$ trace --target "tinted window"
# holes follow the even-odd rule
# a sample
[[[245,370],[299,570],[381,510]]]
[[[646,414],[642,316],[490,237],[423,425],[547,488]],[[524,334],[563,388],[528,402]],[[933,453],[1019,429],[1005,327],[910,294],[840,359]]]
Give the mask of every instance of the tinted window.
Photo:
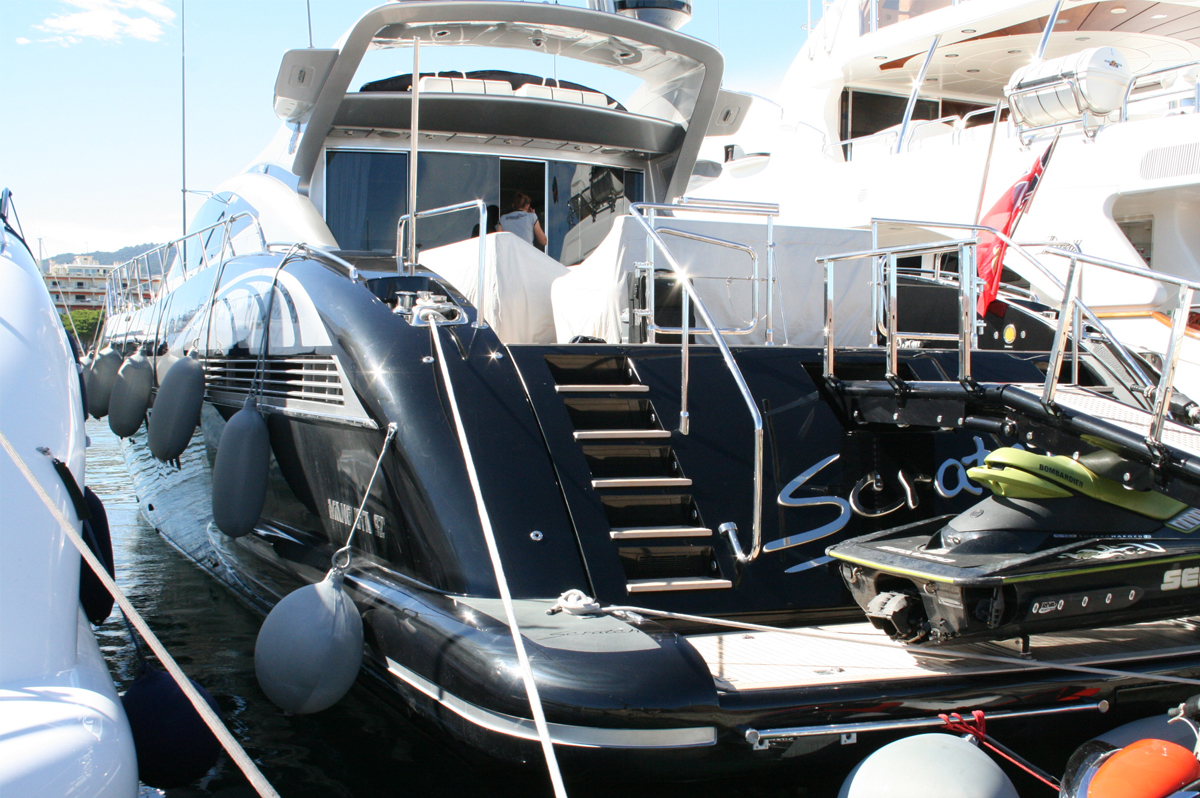
[[[418,152],[418,209],[426,210],[479,199],[490,205],[500,205],[500,160],[497,156],[472,155],[438,152],[424,153]],[[434,248],[470,238],[480,222],[477,211],[469,210],[418,220],[418,249]]]
[[[576,265],[593,252],[607,234],[616,218],[627,213],[630,203],[642,201],[644,180],[642,172],[612,167],[560,162],[549,162],[550,190],[547,205],[549,245],[546,252],[565,265]]]
[[[397,223],[407,207],[408,153],[328,150],[326,165],[326,221],[340,248],[348,250],[395,252]]]

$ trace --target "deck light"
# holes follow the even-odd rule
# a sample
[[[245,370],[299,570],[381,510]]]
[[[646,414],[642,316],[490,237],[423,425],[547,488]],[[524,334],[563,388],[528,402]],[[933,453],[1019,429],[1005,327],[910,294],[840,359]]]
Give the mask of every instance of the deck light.
[[[1127,12],[1127,9],[1123,7],[1118,7],[1110,9],[1110,13],[1117,14],[1122,14]]]
[[[976,29],[963,29],[961,32],[964,34],[972,34],[976,33]]]

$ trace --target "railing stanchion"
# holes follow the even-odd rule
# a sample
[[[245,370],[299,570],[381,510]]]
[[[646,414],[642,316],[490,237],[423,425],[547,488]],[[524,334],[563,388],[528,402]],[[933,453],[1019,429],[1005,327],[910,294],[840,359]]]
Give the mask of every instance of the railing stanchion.
[[[822,259],[824,267],[825,309],[824,342],[824,376],[828,381],[834,378],[835,357],[834,340],[834,287],[833,262],[827,259]],[[874,263],[878,259],[872,259],[874,269]]]
[[[887,355],[886,376],[890,383],[898,379],[898,343],[897,339],[898,319],[897,305],[898,301],[898,290],[896,269],[897,259],[896,255],[893,251],[887,257],[887,318]]]
[[[776,276],[775,267],[775,246],[773,238],[773,216],[767,216],[767,296],[766,323],[766,344],[770,346],[774,345],[773,302]],[[755,282],[755,291],[757,292],[759,286]]]
[[[959,356],[959,381],[965,384],[972,380],[972,346],[975,335],[975,283],[973,279],[962,279],[963,274],[972,274],[974,270],[973,245],[961,244],[958,249],[960,274],[959,287],[959,327],[960,333]]]
[[[648,233],[646,237],[646,253],[647,271],[646,298],[648,314],[647,321],[647,332],[646,343],[656,343],[656,330],[657,326],[656,311],[655,266],[655,251],[653,235]],[[647,212],[646,218],[649,228],[653,231],[655,220],[655,210],[651,207]]]
[[[1191,285],[1180,286],[1179,301],[1172,323],[1171,334],[1159,383],[1156,389],[1152,422],[1149,436],[1152,443],[1160,442],[1171,397],[1180,350],[1188,324],[1188,319],[1195,291]]]
[[[1047,407],[1053,406],[1060,371],[1063,363],[1068,333],[1074,314],[1074,305],[1077,299],[1079,267],[1078,261],[1071,257],[1063,300],[1059,313],[1059,319],[1047,369],[1042,399],[1042,404]]]

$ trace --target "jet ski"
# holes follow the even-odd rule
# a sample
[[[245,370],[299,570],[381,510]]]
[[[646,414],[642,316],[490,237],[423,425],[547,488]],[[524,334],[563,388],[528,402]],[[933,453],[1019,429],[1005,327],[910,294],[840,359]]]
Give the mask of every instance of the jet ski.
[[[906,644],[926,644],[1021,638],[1042,633],[1158,620],[1191,614],[1200,600],[1200,511],[1153,490],[1127,487],[1130,474],[1110,452],[1100,451],[1081,457],[1051,456],[1008,446],[991,452],[982,464],[966,471],[971,481],[990,488],[992,494],[962,514],[934,518],[850,539],[829,548],[827,553],[838,561],[843,580],[873,625]]]

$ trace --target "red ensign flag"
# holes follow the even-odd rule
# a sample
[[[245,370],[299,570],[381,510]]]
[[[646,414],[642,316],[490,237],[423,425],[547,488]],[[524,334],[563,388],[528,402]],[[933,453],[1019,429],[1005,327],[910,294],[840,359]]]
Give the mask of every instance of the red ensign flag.
[[[1031,169],[1003,194],[997,202],[981,219],[979,224],[999,230],[1006,236],[1011,236],[1021,215],[1027,208],[1057,142],[1057,136],[1044,153],[1034,164]],[[988,307],[997,295],[1003,269],[1003,260],[1007,245],[996,236],[985,231],[980,233],[980,243],[977,250],[977,274],[984,284],[977,303],[977,311],[980,316],[984,315]]]

